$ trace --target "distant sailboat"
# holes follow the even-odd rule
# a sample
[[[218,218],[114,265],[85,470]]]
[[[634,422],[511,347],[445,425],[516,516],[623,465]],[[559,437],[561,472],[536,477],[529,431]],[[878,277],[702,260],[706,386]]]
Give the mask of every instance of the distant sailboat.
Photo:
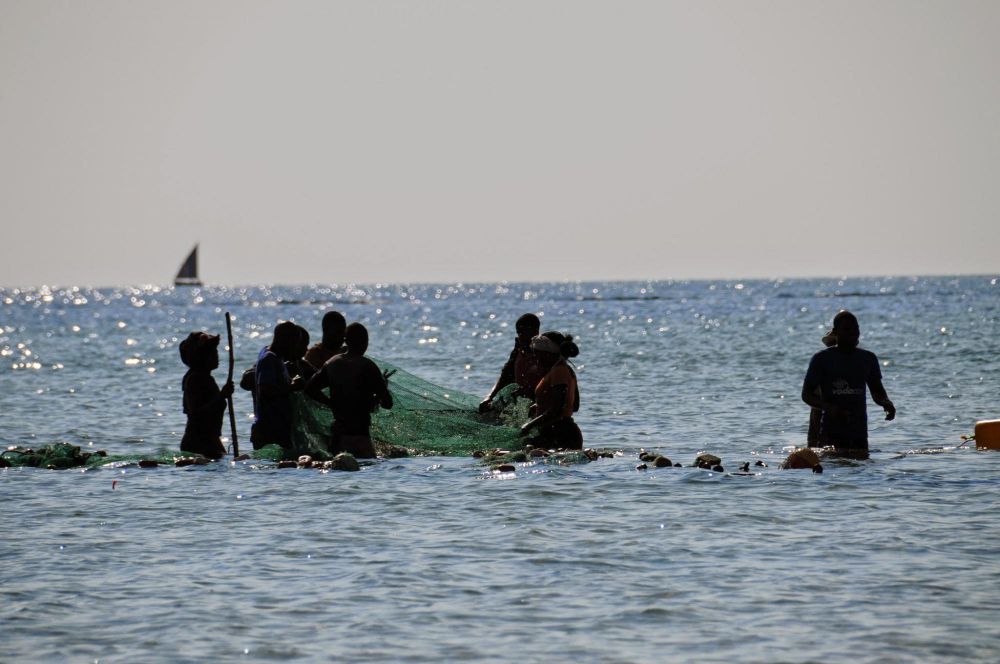
[[[198,246],[196,244],[180,268],[175,278],[174,283],[175,286],[199,286],[203,285],[198,276],[198,267],[197,262]]]

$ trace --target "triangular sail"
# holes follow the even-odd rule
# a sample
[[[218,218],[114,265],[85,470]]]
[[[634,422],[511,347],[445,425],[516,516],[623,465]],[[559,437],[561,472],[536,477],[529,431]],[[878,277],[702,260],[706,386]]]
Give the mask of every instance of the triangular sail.
[[[174,282],[175,286],[182,286],[186,285],[201,286],[202,284],[198,276],[197,256],[198,252],[198,245],[195,245],[191,252],[181,266],[175,278]]]

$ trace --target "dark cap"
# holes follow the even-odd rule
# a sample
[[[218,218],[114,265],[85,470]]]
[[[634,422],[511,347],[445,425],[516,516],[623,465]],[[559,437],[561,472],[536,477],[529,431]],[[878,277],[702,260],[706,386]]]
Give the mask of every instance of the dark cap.
[[[185,365],[190,366],[194,358],[205,349],[218,347],[220,340],[220,335],[211,335],[202,331],[197,331],[189,334],[179,345],[179,350],[182,361]]]

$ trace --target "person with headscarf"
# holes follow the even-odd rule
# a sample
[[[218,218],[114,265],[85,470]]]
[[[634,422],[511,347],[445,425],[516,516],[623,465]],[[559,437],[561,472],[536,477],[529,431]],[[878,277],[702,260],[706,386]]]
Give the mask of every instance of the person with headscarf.
[[[549,449],[582,449],[583,443],[582,433],[572,416],[579,408],[579,394],[576,375],[568,360],[580,354],[572,336],[550,331],[533,338],[530,347],[546,372],[534,389],[534,401],[529,412],[532,418],[520,428],[520,436],[528,436],[537,431],[528,442],[534,446]]]
[[[227,452],[221,441],[221,434],[227,399],[233,392],[233,382],[228,382],[220,389],[211,372],[219,366],[218,348],[221,337],[203,332],[193,332],[179,344],[181,360],[189,368],[182,379],[183,401],[183,411],[188,418],[180,446],[181,451],[198,454],[213,459],[220,459]]]

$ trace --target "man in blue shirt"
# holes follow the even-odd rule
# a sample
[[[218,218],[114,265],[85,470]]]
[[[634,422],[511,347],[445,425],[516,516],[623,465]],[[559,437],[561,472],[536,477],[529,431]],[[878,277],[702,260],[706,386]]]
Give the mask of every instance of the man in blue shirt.
[[[874,402],[885,409],[887,421],[895,419],[895,409],[882,384],[880,367],[877,357],[869,351],[859,348],[860,330],[856,317],[848,311],[842,311],[834,318],[833,331],[838,344],[815,354],[810,362],[802,390],[802,399],[809,405],[822,411],[819,436],[819,443],[824,446],[834,446],[841,455],[862,459],[868,458],[868,441],[866,399],[866,388],[870,391]]]
[[[292,408],[290,393],[302,388],[302,380],[297,377],[294,381],[290,377],[284,362],[295,360],[296,349],[300,344],[300,331],[294,323],[286,321],[276,325],[272,343],[261,350],[255,368],[255,420],[251,429],[251,440],[255,450],[270,444],[277,444],[285,448],[291,448],[292,426]]]

